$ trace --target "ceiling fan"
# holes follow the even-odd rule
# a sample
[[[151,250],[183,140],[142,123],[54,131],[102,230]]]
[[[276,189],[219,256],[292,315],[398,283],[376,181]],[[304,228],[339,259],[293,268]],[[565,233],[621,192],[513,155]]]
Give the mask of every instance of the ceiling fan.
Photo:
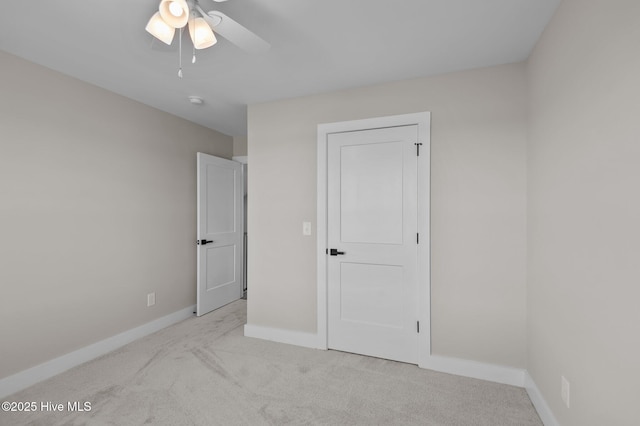
[[[265,53],[271,48],[270,44],[260,37],[220,11],[212,10],[205,12],[201,6],[199,0],[161,0],[157,11],[147,23],[145,30],[159,40],[171,46],[177,29],[180,42],[179,47],[181,52],[182,42],[182,32],[187,25],[194,50],[193,62],[195,62],[195,50],[209,48],[217,42],[214,32],[248,53],[255,54]],[[180,68],[178,74],[182,78],[181,55],[180,53]],[[217,2],[223,2],[228,0],[213,0]]]

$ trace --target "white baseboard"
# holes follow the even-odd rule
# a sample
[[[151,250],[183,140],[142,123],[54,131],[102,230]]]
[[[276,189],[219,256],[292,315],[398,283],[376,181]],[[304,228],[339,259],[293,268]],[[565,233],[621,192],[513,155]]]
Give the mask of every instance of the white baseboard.
[[[244,327],[244,335],[247,337],[257,338],[265,340],[288,344],[310,348],[317,348],[317,337],[316,333],[310,333],[265,327],[246,324]]]
[[[7,377],[0,380],[0,399],[26,388],[34,384],[59,374],[71,368],[96,358],[121,347],[136,340],[193,316],[194,305],[119,334],[82,348],[23,371]]]
[[[537,412],[545,426],[559,426],[559,423],[553,414],[545,399],[543,397],[537,386],[528,372],[525,372],[525,388]]]
[[[451,358],[437,355],[430,355],[420,362],[419,366],[426,369],[473,378],[504,384],[520,387],[524,387],[525,383],[525,370],[521,369],[490,364],[474,361],[455,358]]]

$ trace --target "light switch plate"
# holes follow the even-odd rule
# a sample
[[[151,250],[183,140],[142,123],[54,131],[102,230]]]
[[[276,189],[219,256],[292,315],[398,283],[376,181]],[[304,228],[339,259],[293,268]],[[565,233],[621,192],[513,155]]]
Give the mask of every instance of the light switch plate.
[[[303,235],[308,236],[312,235],[311,234],[311,222],[303,222]]]

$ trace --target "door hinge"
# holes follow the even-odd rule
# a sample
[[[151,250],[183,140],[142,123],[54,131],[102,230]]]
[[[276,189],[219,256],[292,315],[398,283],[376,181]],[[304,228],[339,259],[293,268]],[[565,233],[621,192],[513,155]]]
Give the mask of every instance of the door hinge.
[[[420,324],[418,320],[417,323],[417,333],[420,333]]]
[[[420,146],[424,145],[421,143],[416,143],[413,145],[416,145],[417,151],[417,156],[421,155],[420,154]]]
[[[417,244],[419,244],[419,233],[415,234],[417,235],[417,239],[416,240]]]

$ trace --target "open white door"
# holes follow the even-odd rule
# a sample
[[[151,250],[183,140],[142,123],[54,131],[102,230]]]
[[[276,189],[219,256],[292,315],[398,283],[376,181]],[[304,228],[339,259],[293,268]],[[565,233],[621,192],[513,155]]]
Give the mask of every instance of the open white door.
[[[242,165],[236,162],[197,152],[197,291],[197,315],[200,316],[236,300],[242,297],[243,285],[243,185]]]

